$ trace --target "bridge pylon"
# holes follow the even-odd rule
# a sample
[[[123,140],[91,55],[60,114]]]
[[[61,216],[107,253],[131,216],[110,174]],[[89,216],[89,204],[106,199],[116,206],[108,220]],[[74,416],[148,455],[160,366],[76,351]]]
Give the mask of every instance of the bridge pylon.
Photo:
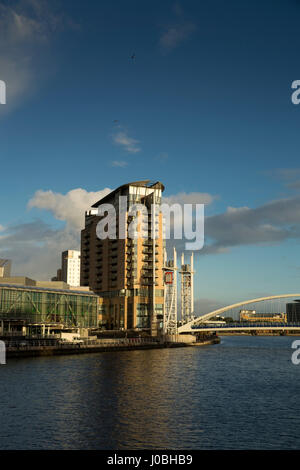
[[[184,264],[184,253],[182,253],[181,260],[181,272],[180,270],[181,278],[181,319],[183,324],[187,323],[192,320],[194,312],[194,294],[193,290],[194,286],[194,275],[193,256],[192,252],[190,259],[190,264]]]
[[[167,260],[167,254],[165,249],[164,256],[164,268],[163,266],[164,274],[164,313],[163,330],[164,334],[171,335],[177,335],[177,255],[175,247],[173,249],[173,260]]]

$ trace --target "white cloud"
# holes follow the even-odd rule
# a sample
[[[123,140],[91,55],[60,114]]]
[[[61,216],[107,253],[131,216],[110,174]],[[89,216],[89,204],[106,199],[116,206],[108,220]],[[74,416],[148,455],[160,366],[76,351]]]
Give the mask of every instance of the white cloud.
[[[36,278],[47,279],[54,275],[60,263],[59,259],[61,251],[68,249],[78,249],[80,245],[80,231],[84,225],[84,212],[92,205],[111,191],[108,187],[96,192],[89,192],[81,188],[77,188],[65,194],[39,190],[28,203],[28,207],[42,210],[50,211],[55,218],[65,222],[65,226],[61,229],[56,230],[41,220],[37,220],[31,223],[12,226],[0,227],[0,257],[13,259],[15,273],[27,275]],[[236,246],[267,244],[266,245],[278,244],[288,239],[300,239],[300,196],[272,201],[255,208],[243,207],[238,208],[228,207],[226,212],[205,218],[205,231],[206,245],[199,253],[207,254],[226,253]],[[164,198],[162,202],[185,204],[198,203],[211,204],[217,197],[206,193],[187,193],[183,192]],[[179,250],[183,250],[185,240],[176,240],[176,245]]]
[[[167,225],[166,226],[166,233],[170,232],[170,240],[167,240],[167,246],[168,250],[175,245],[179,252],[185,250],[185,246],[188,241],[183,235],[183,239],[174,239],[174,235],[182,233],[182,234],[187,233],[188,225],[183,226],[188,223],[191,230],[192,226],[194,231],[196,228],[195,219],[196,209],[195,205],[209,205],[219,197],[208,193],[193,192],[189,193],[182,192],[175,195],[168,196],[163,198],[162,202],[168,206],[177,205],[184,206],[185,204],[192,205],[192,212],[184,211],[184,208],[180,211],[175,210],[175,214],[171,213],[170,224],[169,231]],[[199,218],[197,226],[198,234],[197,240],[199,241],[200,236],[199,231],[201,221]],[[165,220],[166,225],[168,221]]]
[[[232,214],[240,213],[244,213],[246,211],[250,210],[249,207],[245,206],[236,208],[237,207],[233,207],[229,206],[227,209],[227,213]]]
[[[228,207],[224,213],[211,216],[205,216],[204,230],[205,242],[203,249],[196,253],[201,254],[222,254],[229,253],[231,249],[238,246],[261,245],[277,245],[288,239],[300,239],[300,196],[271,201],[255,208],[243,207]],[[181,193],[163,199],[169,204],[180,203],[199,203],[210,204],[217,197],[204,193]],[[175,245],[179,251],[184,249],[185,240],[170,240],[168,246]],[[175,228],[182,221],[175,218],[174,222]]]
[[[141,151],[141,149],[139,145],[139,141],[132,138],[128,136],[128,134],[126,130],[120,130],[113,134],[113,140],[115,144],[119,145],[125,149],[128,153],[133,153],[133,154],[137,153]]]
[[[127,166],[128,164],[128,162],[124,161],[112,161],[112,163],[111,163],[113,167],[118,167],[123,168]]]
[[[56,193],[52,191],[37,191],[28,204],[28,208],[36,208],[43,210],[50,211],[56,219],[60,220],[65,222],[65,226],[61,229],[54,230],[50,225],[41,220],[36,220],[30,223],[14,225],[7,227],[2,227],[0,238],[0,257],[13,259],[13,272],[17,275],[26,275],[35,279],[48,280],[55,275],[56,271],[60,265],[61,252],[67,249],[80,249],[80,231],[84,226],[84,213],[92,205],[111,191],[109,188],[94,192],[89,192],[81,188],[77,188],[68,192],[67,194]]]
[[[191,34],[196,30],[196,25],[192,21],[184,20],[184,13],[182,8],[178,2],[173,6],[173,12],[176,18],[174,22],[166,27],[160,38],[160,44],[163,50],[167,52],[177,47],[183,42],[188,39]]]
[[[26,7],[31,3],[26,1],[27,5],[24,5],[24,2],[14,2],[14,6],[11,6],[0,4],[0,14],[1,34],[1,38],[5,37],[9,47],[20,44],[21,42],[31,40],[41,35],[43,31],[43,23],[41,23],[36,19],[22,11],[22,5]]]
[[[53,230],[52,227],[41,220],[37,220],[31,223],[14,225],[6,228],[1,234],[0,239],[0,257],[12,259],[13,263],[12,269],[14,275],[25,275],[34,279],[47,280],[54,276],[61,262],[61,252],[67,249],[79,249],[80,245],[80,232],[66,227],[61,230]]]
[[[207,217],[205,220],[205,236],[209,241],[201,252],[205,253],[222,253],[228,251],[232,247],[244,245],[261,245],[259,244],[271,245],[278,244],[287,239],[300,239],[300,197],[295,197],[271,201],[256,208],[250,208],[246,207],[236,208],[229,207],[225,213]]]
[[[66,222],[68,227],[72,229],[79,230],[83,228],[84,224],[84,214],[87,209],[96,202],[112,191],[108,188],[94,192],[89,192],[81,188],[70,190],[67,194],[56,193],[50,190],[48,191],[38,190],[33,197],[28,203],[28,208],[35,208],[50,211],[56,219]]]
[[[5,58],[0,56],[0,64],[1,78],[6,84],[6,105],[0,107],[0,115],[5,113],[11,110],[33,92],[35,86],[33,82],[33,74],[30,63],[30,59],[24,57],[17,61],[13,59]]]
[[[161,46],[167,51],[174,49],[184,41],[195,31],[196,27],[193,23],[189,22],[185,22],[185,23],[169,26],[165,32],[161,35],[160,42]]]
[[[161,161],[162,162],[166,162],[164,161],[168,160],[169,156],[167,152],[161,152],[157,157],[157,159]]]
[[[281,181],[287,188],[298,191],[300,188],[300,168],[282,168],[278,169],[275,169],[268,171],[265,172],[265,174]]]

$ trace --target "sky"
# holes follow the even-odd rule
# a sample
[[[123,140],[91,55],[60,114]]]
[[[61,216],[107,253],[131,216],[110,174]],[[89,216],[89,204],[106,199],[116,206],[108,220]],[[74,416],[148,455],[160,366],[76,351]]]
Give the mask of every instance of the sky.
[[[292,82],[300,78],[300,37],[299,28],[300,0],[254,0],[166,1],[20,0],[0,1],[0,77],[7,85],[7,103],[0,106],[0,199],[0,256],[13,259],[13,274],[46,280],[54,276],[59,265],[61,250],[79,248],[80,231],[84,223],[84,211],[111,190],[127,182],[145,179],[164,182],[166,201],[205,203],[205,246],[195,256],[195,295],[197,313],[234,302],[270,294],[297,293],[300,279],[299,247],[300,235],[300,170],[299,153],[300,107],[291,102]]]

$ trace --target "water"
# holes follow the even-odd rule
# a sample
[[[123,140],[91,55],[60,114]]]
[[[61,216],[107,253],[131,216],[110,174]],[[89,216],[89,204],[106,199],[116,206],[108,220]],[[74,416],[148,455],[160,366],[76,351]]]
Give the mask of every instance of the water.
[[[223,449],[296,449],[300,447],[300,367],[291,363],[291,344],[297,337],[246,337],[223,337],[220,345],[190,348],[102,353],[78,356],[47,358],[9,359],[7,366],[0,366],[0,449]]]

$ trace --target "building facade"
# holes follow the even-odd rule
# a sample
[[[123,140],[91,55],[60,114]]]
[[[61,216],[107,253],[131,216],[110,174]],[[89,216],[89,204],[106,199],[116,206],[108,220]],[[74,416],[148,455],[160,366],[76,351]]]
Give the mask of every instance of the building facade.
[[[80,272],[81,256],[80,251],[72,250],[67,250],[62,253],[62,256],[61,279],[58,279],[68,284],[73,287],[80,286]]]
[[[31,330],[34,329],[41,334],[50,329],[62,330],[66,328],[94,328],[98,326],[98,297],[91,292],[77,292],[73,290],[63,290],[24,285],[0,284],[0,330],[5,331],[19,331],[23,329]]]
[[[131,183],[121,186],[93,205],[91,210],[87,211],[85,215],[85,227],[81,234],[81,286],[88,286],[100,296],[100,323],[108,329],[149,329],[152,335],[156,334],[162,325],[164,304],[163,257],[164,250],[163,227],[163,220],[160,208],[162,194],[164,187],[161,182],[151,183],[147,181],[140,181]],[[97,225],[105,220],[107,212],[99,216],[99,210],[109,204],[115,209],[115,218],[112,233],[105,238],[99,238],[97,231]],[[132,207],[137,204],[141,205],[136,210]]]
[[[279,323],[286,322],[287,318],[285,313],[258,313],[254,310],[240,310],[240,321],[243,322],[247,321],[248,322],[270,322]]]
[[[290,323],[300,323],[300,299],[298,300],[296,300],[292,303],[288,303],[286,304],[286,308],[287,322]]]
[[[3,278],[11,276],[11,260],[5,259],[0,259],[0,278]]]

